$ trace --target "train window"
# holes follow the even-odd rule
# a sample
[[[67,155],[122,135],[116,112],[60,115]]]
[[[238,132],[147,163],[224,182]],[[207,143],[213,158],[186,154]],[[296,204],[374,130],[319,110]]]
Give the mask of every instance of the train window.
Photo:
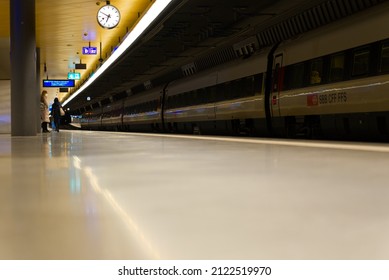
[[[362,49],[364,50],[355,51],[353,57],[353,61],[352,76],[358,76],[365,75],[369,73],[369,71],[370,51],[367,49]]]
[[[260,94],[262,91],[262,86],[263,80],[262,82],[263,76],[263,74],[258,74],[254,76],[254,90],[253,94]]]
[[[382,45],[381,54],[380,68],[380,72],[389,72],[389,42],[387,42]]]
[[[277,63],[275,66],[275,68],[273,72],[273,91],[278,91],[279,76],[280,72],[280,63]]]
[[[319,84],[322,82],[323,64],[323,60],[321,59],[316,59],[311,62],[310,71],[310,84]]]
[[[292,79],[290,77],[292,70],[293,66],[286,66],[285,69],[284,82],[283,89],[286,90],[291,89],[291,85],[290,84]]]
[[[169,109],[172,109],[176,107],[176,97],[174,96],[169,96],[169,106],[168,104]]]
[[[239,79],[237,80],[235,80],[230,83],[231,97],[232,99],[237,98],[238,98],[244,94],[243,81],[244,80]]]
[[[220,94],[224,92],[221,90],[220,89],[219,85],[217,85],[209,87],[208,96],[208,102],[215,102],[217,97],[218,93]]]
[[[178,95],[177,96],[177,106],[180,107],[184,107],[185,105],[184,106],[185,102],[185,98],[183,93],[182,93]]]
[[[191,91],[188,97],[189,97],[190,101],[190,105],[197,105],[199,104],[199,100],[197,92],[197,90],[192,90],[194,91]]]
[[[165,109],[170,109],[171,108],[171,104],[172,98],[169,96],[167,99],[167,101],[165,105]]]
[[[237,91],[236,92],[237,87],[236,86],[237,82],[236,80],[234,81],[228,82],[224,84],[223,89],[227,98],[227,99],[231,99],[235,98]],[[223,96],[219,95],[218,97],[218,101],[223,101],[225,98]]]
[[[244,97],[254,95],[254,76],[249,76],[251,77],[242,78],[241,81],[241,85],[242,91],[241,96]]]
[[[226,83],[220,84],[215,87],[216,91],[214,97],[213,102],[218,102],[227,99],[231,99],[231,94],[232,90],[230,85],[232,84],[229,82]]]
[[[152,111],[156,111],[158,108],[157,109],[158,105],[158,101],[157,100],[153,100],[155,101],[152,101]]]
[[[197,91],[197,95],[199,100],[199,104],[203,104],[206,103],[206,89],[204,88],[199,89]]]
[[[172,108],[176,108],[179,107],[179,100],[178,95],[174,95],[172,99]]]
[[[202,104],[205,104],[209,102],[210,88],[212,87],[205,87],[207,88],[203,88],[202,90],[202,94],[201,101],[202,99]]]
[[[297,64],[291,65],[286,68],[285,79],[285,81],[284,85],[286,89],[292,89],[299,88],[303,87],[304,79],[304,63],[301,63]]]
[[[173,104],[172,105],[173,101],[173,100],[172,96],[168,96],[167,101],[165,104],[165,109],[171,109]]]
[[[189,92],[185,92],[179,95],[181,95],[181,107],[185,107],[188,106],[188,98]]]
[[[330,74],[329,81],[332,82],[337,82],[343,80],[344,75],[344,71],[345,57],[343,53],[339,54],[338,54],[331,57]]]
[[[252,91],[252,77],[245,77],[240,80],[239,85],[241,88],[240,97],[250,96]]]
[[[240,94],[241,97],[250,96],[252,91],[253,91],[252,87],[253,81],[252,83],[253,78],[251,77],[245,77],[240,80],[240,84],[242,88],[242,90]]]
[[[173,95],[175,96],[172,96],[172,107],[170,108],[175,108],[179,107],[179,103],[178,105],[179,100],[177,95]]]
[[[193,103],[193,99],[194,101],[196,91],[194,90],[195,91],[190,91],[185,94],[185,106],[196,105],[194,104]]]

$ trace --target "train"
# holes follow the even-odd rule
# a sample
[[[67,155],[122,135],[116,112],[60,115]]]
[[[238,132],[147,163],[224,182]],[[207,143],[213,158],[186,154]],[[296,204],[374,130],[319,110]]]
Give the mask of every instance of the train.
[[[389,9],[388,5],[377,7],[324,26],[294,38],[267,48],[260,49],[252,54],[180,79],[172,80],[143,92],[83,113],[80,119],[81,129],[92,130],[106,130],[140,132],[157,132],[224,135],[272,136],[283,137],[357,139],[376,139],[385,141],[389,139],[389,31],[387,24]]]

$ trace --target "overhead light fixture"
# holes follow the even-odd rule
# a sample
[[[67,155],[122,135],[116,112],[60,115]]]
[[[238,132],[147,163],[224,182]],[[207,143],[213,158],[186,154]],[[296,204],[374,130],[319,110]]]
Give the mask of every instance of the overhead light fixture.
[[[150,25],[163,10],[169,5],[172,0],[156,0],[154,4],[150,8],[144,16],[134,28],[118,48],[96,72],[96,73],[89,78],[87,82],[86,82],[73,94],[69,98],[63,102],[63,107],[88,87],[103,73],[107,70],[109,66],[113,64],[138,38]]]

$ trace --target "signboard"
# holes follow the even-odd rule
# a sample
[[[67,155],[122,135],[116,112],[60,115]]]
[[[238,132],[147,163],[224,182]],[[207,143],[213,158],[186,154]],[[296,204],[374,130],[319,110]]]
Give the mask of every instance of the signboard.
[[[77,72],[69,72],[68,75],[68,79],[73,80],[80,80],[81,78],[81,74]]]
[[[74,87],[75,85],[75,80],[43,80],[43,87]]]
[[[86,69],[86,67],[87,69],[86,64],[80,63],[79,64],[75,64],[75,69]]]
[[[82,54],[87,55],[96,55],[97,53],[97,47],[83,47],[82,50]]]
[[[69,91],[68,88],[61,88],[63,87],[59,88],[59,92],[68,92]]]

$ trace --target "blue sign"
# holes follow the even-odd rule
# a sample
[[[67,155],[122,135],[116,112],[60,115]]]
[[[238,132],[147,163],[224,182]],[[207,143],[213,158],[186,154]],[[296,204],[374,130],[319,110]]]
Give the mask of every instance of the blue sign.
[[[97,47],[83,47],[82,50],[82,54],[87,55],[96,55],[97,53]]]
[[[80,80],[81,78],[81,74],[77,72],[69,72],[68,75],[68,79],[73,80]]]
[[[43,80],[43,87],[74,87],[75,85],[75,80]]]

